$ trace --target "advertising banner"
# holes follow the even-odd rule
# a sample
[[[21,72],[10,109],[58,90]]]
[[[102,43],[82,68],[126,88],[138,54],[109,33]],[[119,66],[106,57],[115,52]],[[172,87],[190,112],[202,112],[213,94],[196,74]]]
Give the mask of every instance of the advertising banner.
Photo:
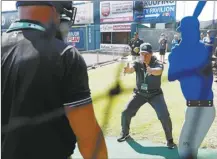
[[[106,50],[110,50],[124,52],[130,52],[131,50],[130,46],[126,44],[100,44],[100,49]]]
[[[144,11],[134,11],[134,20],[138,22],[149,23],[165,23],[174,22],[176,19],[176,1],[135,1],[134,6],[142,5],[144,9],[142,10]]]
[[[93,3],[91,2],[85,2],[87,3],[77,4],[73,5],[77,8],[76,18],[75,19],[75,24],[90,24],[94,22],[93,13],[94,15],[93,10]]]
[[[131,32],[131,23],[126,23],[122,24],[104,24],[100,25],[100,32]]]
[[[18,19],[18,12],[16,11],[5,11],[7,12],[2,12],[1,25],[2,30],[7,30],[11,24],[12,23],[16,20]]]
[[[101,23],[112,22],[129,22],[133,21],[133,1],[104,1],[100,2],[100,21]]]
[[[78,49],[79,50],[85,50],[85,32],[86,28],[74,28],[72,29],[71,29],[68,35],[67,40],[68,44],[72,45]]]
[[[89,25],[87,28],[88,36],[87,34],[88,38],[88,43],[87,50],[94,50],[95,48],[95,42],[96,44],[95,39],[94,35],[95,37],[94,32],[94,25]]]

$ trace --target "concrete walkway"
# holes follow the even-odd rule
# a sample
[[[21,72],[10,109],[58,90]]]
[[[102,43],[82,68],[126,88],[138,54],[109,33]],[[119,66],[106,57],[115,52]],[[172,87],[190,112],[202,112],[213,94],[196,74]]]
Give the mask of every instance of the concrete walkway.
[[[118,143],[116,138],[114,137],[106,137],[106,142],[108,150],[109,158],[112,159],[179,159],[177,148],[171,150],[166,147],[162,144],[158,144],[143,140],[139,141],[136,141],[132,139],[130,139],[126,142]],[[217,150],[209,149],[199,149],[198,159],[217,159]],[[72,157],[72,159],[80,159],[82,158],[78,150],[79,149],[76,149],[75,153]]]

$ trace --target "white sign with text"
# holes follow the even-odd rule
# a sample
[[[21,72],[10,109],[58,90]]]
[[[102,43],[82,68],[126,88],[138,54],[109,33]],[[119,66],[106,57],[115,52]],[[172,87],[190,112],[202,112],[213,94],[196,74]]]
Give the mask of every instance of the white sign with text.
[[[131,50],[130,46],[126,44],[100,44],[100,49],[105,50],[120,51],[124,53],[125,52],[130,52]]]
[[[131,23],[126,23],[122,24],[104,24],[100,25],[100,32],[131,32]]]
[[[77,9],[76,17],[75,20],[75,24],[90,24],[94,22],[93,13],[94,15],[93,10],[93,4],[92,2],[88,2],[86,3],[74,5]]]
[[[100,2],[100,21],[101,23],[112,22],[128,22],[133,21],[133,1],[104,1]]]

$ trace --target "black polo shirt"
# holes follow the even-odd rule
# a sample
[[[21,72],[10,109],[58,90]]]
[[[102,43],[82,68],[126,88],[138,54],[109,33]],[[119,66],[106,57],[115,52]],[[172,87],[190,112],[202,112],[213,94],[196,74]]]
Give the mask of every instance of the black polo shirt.
[[[148,89],[147,91],[152,92],[154,90],[161,90],[161,77],[162,75],[157,76],[151,75],[144,76],[144,73],[146,73],[146,69],[147,69],[145,64],[140,62],[134,62],[134,64],[133,66],[135,70],[136,74],[136,84],[137,88],[136,89],[140,92],[145,92],[143,93],[147,92],[142,90],[141,91],[141,87],[142,83],[146,83],[148,87]],[[149,67],[150,66],[152,68],[159,68],[159,67],[163,69],[164,68],[162,63],[160,61],[159,62],[155,56],[152,56]],[[145,81],[144,79],[145,77]]]
[[[73,47],[69,47],[61,41],[55,38],[49,37],[42,31],[30,29],[26,30],[20,30],[9,32],[2,36],[1,61],[1,84],[2,88],[1,92],[2,102],[2,129],[6,125],[23,125],[4,134],[2,132],[2,159],[65,159],[72,154],[75,147],[76,138],[64,113],[64,106],[77,107],[91,103],[90,91],[88,84],[87,68],[84,60],[77,50]]]
[[[134,56],[139,56],[139,53],[137,53],[133,51],[134,49],[134,48],[138,47],[138,49],[143,42],[143,40],[139,39],[140,38],[136,39],[132,38],[129,44],[129,45],[131,48],[132,49],[131,54]]]

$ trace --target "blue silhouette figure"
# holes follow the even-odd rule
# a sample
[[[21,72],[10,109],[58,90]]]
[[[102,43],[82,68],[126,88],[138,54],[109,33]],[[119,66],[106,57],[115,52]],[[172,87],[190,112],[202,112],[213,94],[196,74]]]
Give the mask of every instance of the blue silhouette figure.
[[[180,44],[175,46],[172,50],[169,56],[169,61],[168,80],[173,81],[178,80],[180,84],[183,95],[186,101],[191,100],[201,101],[204,100],[213,100],[213,94],[212,89],[213,77],[211,61],[209,53],[204,43],[200,42],[200,24],[198,18],[197,19],[206,3],[206,1],[199,1],[193,16],[189,16],[185,17],[181,20],[180,25],[177,30],[181,33],[181,40]],[[184,124],[181,131],[178,148],[181,159],[197,159],[198,149],[206,135],[214,120],[215,116],[215,107],[206,105],[207,106],[202,105],[198,107],[198,105],[191,107],[187,107],[185,114],[185,119]]]
[[[208,51],[205,46],[200,40],[200,36],[199,23],[198,19],[192,16],[182,18],[180,25],[178,29],[181,33],[182,40],[180,44],[173,48],[171,53],[169,57],[169,68],[168,77],[169,81],[179,80],[183,94],[186,100],[212,100],[213,96],[212,87],[213,77],[210,57]]]

